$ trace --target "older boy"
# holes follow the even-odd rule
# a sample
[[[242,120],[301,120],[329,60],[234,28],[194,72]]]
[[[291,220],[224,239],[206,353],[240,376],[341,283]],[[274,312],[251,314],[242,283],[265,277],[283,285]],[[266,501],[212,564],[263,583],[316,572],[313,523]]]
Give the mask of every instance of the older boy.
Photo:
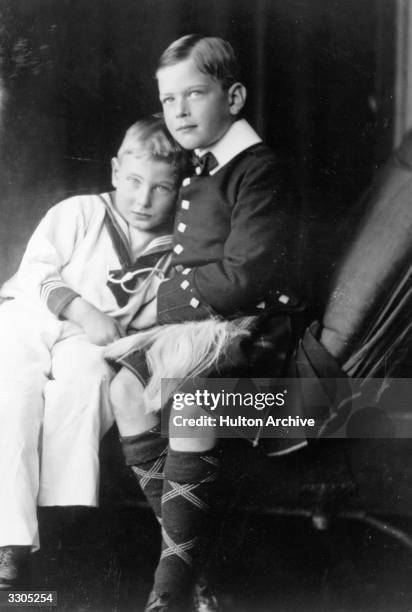
[[[167,128],[183,149],[194,151],[198,157],[196,175],[183,180],[175,225],[173,262],[176,275],[160,284],[157,295],[157,319],[160,324],[230,318],[293,306],[291,265],[293,261],[293,231],[298,211],[286,185],[279,162],[246,121],[240,117],[246,98],[246,89],[239,79],[237,63],[231,45],[222,39],[188,35],[174,42],[162,55],[157,73],[160,96]],[[123,369],[112,385],[111,396],[121,434],[127,463],[132,466],[145,493],[162,523],[162,552],[146,611],[184,610],[190,601],[201,534],[206,524],[212,485],[216,477],[218,462],[213,428],[208,435],[193,428],[191,437],[179,438],[171,435],[169,451],[154,430],[158,417],[153,413],[145,414],[141,398],[139,410],[130,411],[130,400],[141,397],[149,375],[142,353],[129,354],[122,361],[129,369]],[[196,417],[202,413],[199,407],[185,407],[185,416]],[[175,346],[170,342],[170,362]]]
[[[113,422],[108,395],[108,386],[113,372],[102,356],[103,345],[125,334],[127,329],[137,324],[140,328],[154,324],[150,310],[158,285],[170,268],[171,234],[178,184],[181,179],[183,155],[167,132],[161,120],[152,118],[135,123],[127,132],[116,157],[112,161],[112,183],[116,191],[99,195],[76,196],[57,204],[47,213],[30,240],[17,274],[2,287],[0,296],[6,299],[0,309],[0,440],[1,454],[0,489],[0,585],[5,589],[17,579],[17,561],[39,546],[36,505],[97,505],[99,465],[98,448],[101,437]]]

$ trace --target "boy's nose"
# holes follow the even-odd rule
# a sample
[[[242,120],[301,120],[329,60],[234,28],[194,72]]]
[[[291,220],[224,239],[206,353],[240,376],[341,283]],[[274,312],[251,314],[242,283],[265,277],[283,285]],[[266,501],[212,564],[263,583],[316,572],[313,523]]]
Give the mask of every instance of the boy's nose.
[[[187,101],[184,97],[182,97],[177,99],[176,104],[176,116],[179,117],[185,116],[189,114],[189,111]]]
[[[150,207],[151,199],[151,191],[149,187],[141,186],[138,193],[137,198],[137,202],[139,206],[143,208],[146,208]]]

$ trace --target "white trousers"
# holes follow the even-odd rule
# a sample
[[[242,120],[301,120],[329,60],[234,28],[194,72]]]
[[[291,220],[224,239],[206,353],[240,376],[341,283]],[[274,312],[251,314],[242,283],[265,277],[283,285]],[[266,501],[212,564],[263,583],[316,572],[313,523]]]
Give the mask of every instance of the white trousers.
[[[102,348],[90,343],[79,327],[67,322],[60,322],[47,312],[13,300],[0,305],[0,545],[28,545],[38,549],[39,541],[36,506],[67,505],[96,506],[98,501],[99,467],[98,455],[100,439],[113,423],[108,391],[113,372],[102,356]]]

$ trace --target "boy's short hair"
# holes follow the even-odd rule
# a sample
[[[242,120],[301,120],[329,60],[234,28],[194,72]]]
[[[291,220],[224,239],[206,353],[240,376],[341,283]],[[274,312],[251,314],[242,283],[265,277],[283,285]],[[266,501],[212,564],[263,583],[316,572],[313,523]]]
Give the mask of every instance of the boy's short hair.
[[[182,37],[175,41],[165,50],[160,58],[157,71],[165,67],[174,65],[189,58],[193,58],[199,71],[207,74],[221,83],[223,89],[227,90],[235,83],[240,81],[240,68],[234,51],[230,43],[223,39],[218,37],[208,37],[197,34],[191,34]]]
[[[171,136],[167,129],[162,117],[152,116],[138,121],[128,128],[126,132],[117,154],[120,163],[125,155],[139,156],[144,155],[156,161],[163,161],[172,165],[176,174],[177,179],[181,178],[187,169],[188,159],[188,155]]]

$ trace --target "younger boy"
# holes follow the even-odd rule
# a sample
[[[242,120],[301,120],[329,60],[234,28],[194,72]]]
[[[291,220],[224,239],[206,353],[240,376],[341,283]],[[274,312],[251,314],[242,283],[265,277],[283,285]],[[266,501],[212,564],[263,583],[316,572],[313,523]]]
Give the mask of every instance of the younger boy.
[[[135,123],[127,131],[117,156],[112,161],[112,181],[115,192],[72,197],[54,206],[40,223],[29,242],[18,272],[2,287],[0,295],[5,299],[0,308],[0,434],[0,585],[6,588],[16,580],[17,560],[39,546],[36,504],[97,506],[99,469],[98,454],[99,441],[113,421],[107,390],[114,373],[102,356],[103,345],[120,337],[132,326],[146,327],[154,324],[150,309],[159,283],[169,271],[172,239],[171,232],[178,186],[182,174],[184,155],[169,135],[162,120],[151,118]]]
[[[155,330],[147,368],[141,350],[134,354],[129,351],[120,360],[125,366],[113,382],[111,396],[123,444],[126,461],[133,469],[162,526],[162,552],[146,611],[183,610],[190,600],[199,553],[200,536],[206,527],[212,485],[217,473],[218,461],[213,428],[207,436],[204,428],[192,428],[192,437],[180,438],[171,433],[169,450],[156,429],[158,417],[154,412],[145,412],[143,389],[151,373],[159,380],[159,361],[165,364],[164,377],[179,377],[179,360],[185,353],[184,343],[187,339],[186,357],[197,345],[196,330],[201,329],[186,322],[209,320],[203,327],[212,337],[216,330],[215,357],[221,356],[218,345],[225,345],[226,327],[220,335],[223,320],[293,306],[291,265],[293,261],[293,243],[291,239],[295,229],[297,212],[284,179],[279,161],[245,120],[240,118],[246,97],[246,89],[239,79],[237,63],[231,45],[222,39],[188,35],[174,42],[162,55],[157,73],[160,97],[167,127],[178,143],[186,150],[194,151],[198,157],[196,175],[183,180],[175,223],[173,263],[176,275],[160,284],[157,295],[157,320],[158,324],[187,323]],[[201,408],[185,406],[184,416],[195,417],[201,415]],[[162,342],[158,361],[153,361],[153,352],[158,342]],[[144,347],[149,336],[145,335],[135,345]],[[186,373],[193,374],[193,365]]]

